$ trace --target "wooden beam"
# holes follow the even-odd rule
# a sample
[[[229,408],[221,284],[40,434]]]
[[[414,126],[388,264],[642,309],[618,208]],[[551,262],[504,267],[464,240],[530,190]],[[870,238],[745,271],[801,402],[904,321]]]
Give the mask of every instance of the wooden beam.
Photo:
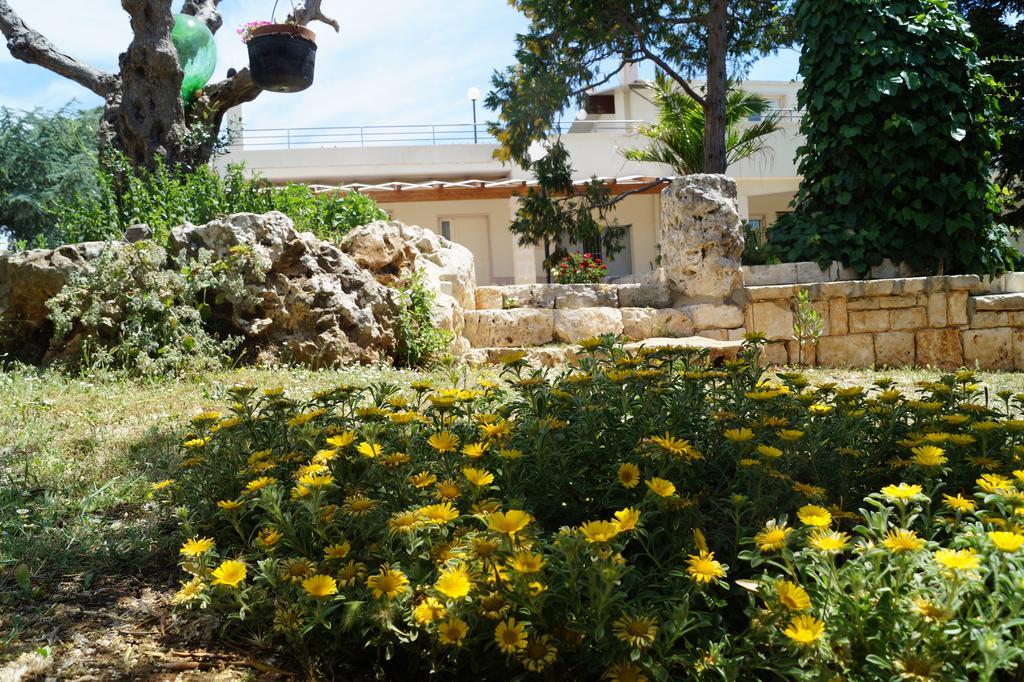
[[[504,199],[527,194],[526,182],[516,185],[507,185],[496,187],[442,187],[415,189],[387,190],[364,189],[359,191],[381,204],[386,204],[440,201],[462,201]],[[640,186],[654,180],[652,178],[641,181],[626,183],[606,182],[607,187],[615,194]],[[636,194],[655,194],[661,192],[663,186],[659,185],[644,190]],[[583,183],[578,184],[581,188]]]

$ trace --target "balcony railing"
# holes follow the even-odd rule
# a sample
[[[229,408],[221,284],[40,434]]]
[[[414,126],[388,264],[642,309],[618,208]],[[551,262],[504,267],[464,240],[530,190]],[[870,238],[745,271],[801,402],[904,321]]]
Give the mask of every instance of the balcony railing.
[[[445,124],[284,128],[245,128],[236,137],[232,146],[248,149],[297,149],[400,146],[423,146],[465,144],[495,145],[498,141],[488,132],[486,123],[471,124]],[[635,134],[638,128],[649,123],[641,120],[594,120],[560,122],[556,127],[560,133],[582,134],[591,133],[622,134]],[[788,110],[777,110],[783,121],[799,120],[801,112]]]

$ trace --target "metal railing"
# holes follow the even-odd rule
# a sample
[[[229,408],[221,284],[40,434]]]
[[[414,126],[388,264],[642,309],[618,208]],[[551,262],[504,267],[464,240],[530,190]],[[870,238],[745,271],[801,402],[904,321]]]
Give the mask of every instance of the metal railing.
[[[249,149],[302,149],[352,147],[421,146],[468,144],[496,145],[497,141],[488,131],[485,123],[471,124],[443,124],[280,128],[245,128],[237,133],[233,146]],[[605,133],[610,134],[634,134],[639,127],[650,123],[642,120],[596,120],[559,122],[556,127],[561,134]],[[796,121],[802,116],[801,112],[790,109],[773,110],[784,121]]]

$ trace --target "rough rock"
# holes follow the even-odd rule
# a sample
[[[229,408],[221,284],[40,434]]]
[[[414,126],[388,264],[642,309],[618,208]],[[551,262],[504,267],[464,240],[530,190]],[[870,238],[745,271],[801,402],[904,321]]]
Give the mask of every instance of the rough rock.
[[[553,311],[545,309],[517,308],[518,309],[465,311],[465,336],[473,346],[478,348],[497,347],[538,346],[553,342]]]
[[[264,280],[247,282],[247,288],[261,300],[256,306],[228,301],[226,310],[216,309],[216,313],[234,330],[244,334],[248,346],[287,360],[315,366],[330,366],[346,360],[376,361],[390,357],[396,348],[395,325],[397,309],[394,291],[377,282],[372,275],[339,249],[309,233],[298,233],[288,216],[274,212],[265,215],[237,214],[199,226],[188,224],[172,230],[168,249],[172,259],[183,260],[185,255],[195,258],[201,249],[211,251],[215,257],[225,257],[234,246],[248,245],[268,269]]]
[[[669,283],[676,292],[695,300],[725,300],[741,285],[741,270],[740,259],[744,246],[744,236],[737,206],[737,193],[735,181],[723,175],[698,174],[678,178],[662,192],[662,216],[660,232],[661,259]]]
[[[625,336],[635,339],[685,337],[691,336],[694,332],[693,320],[685,311],[667,308],[621,308],[622,322],[622,331]]]
[[[152,229],[147,224],[134,224],[126,229],[124,235],[124,240],[129,243],[135,243],[146,240],[151,239],[153,235]]]
[[[574,343],[584,339],[606,334],[618,335],[623,332],[623,318],[619,308],[601,307],[592,308],[560,309],[554,310],[554,338],[558,341]]]
[[[25,362],[36,363],[42,359],[48,347],[53,328],[48,319],[49,311],[45,303],[60,291],[73,273],[86,271],[90,261],[98,257],[107,244],[103,242],[90,242],[63,246],[53,250],[39,249],[16,253],[0,255],[0,333],[0,353],[9,352],[15,358]],[[9,339],[9,343],[4,342],[4,335]]]

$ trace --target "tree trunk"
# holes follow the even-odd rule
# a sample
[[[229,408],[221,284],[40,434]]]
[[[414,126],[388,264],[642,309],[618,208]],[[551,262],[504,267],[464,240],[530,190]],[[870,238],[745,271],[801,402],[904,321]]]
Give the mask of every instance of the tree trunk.
[[[711,0],[708,16],[707,63],[707,91],[704,103],[705,124],[704,135],[704,172],[709,173],[725,173],[727,165],[726,142],[727,71],[726,66],[728,39],[728,13],[727,0]]]

